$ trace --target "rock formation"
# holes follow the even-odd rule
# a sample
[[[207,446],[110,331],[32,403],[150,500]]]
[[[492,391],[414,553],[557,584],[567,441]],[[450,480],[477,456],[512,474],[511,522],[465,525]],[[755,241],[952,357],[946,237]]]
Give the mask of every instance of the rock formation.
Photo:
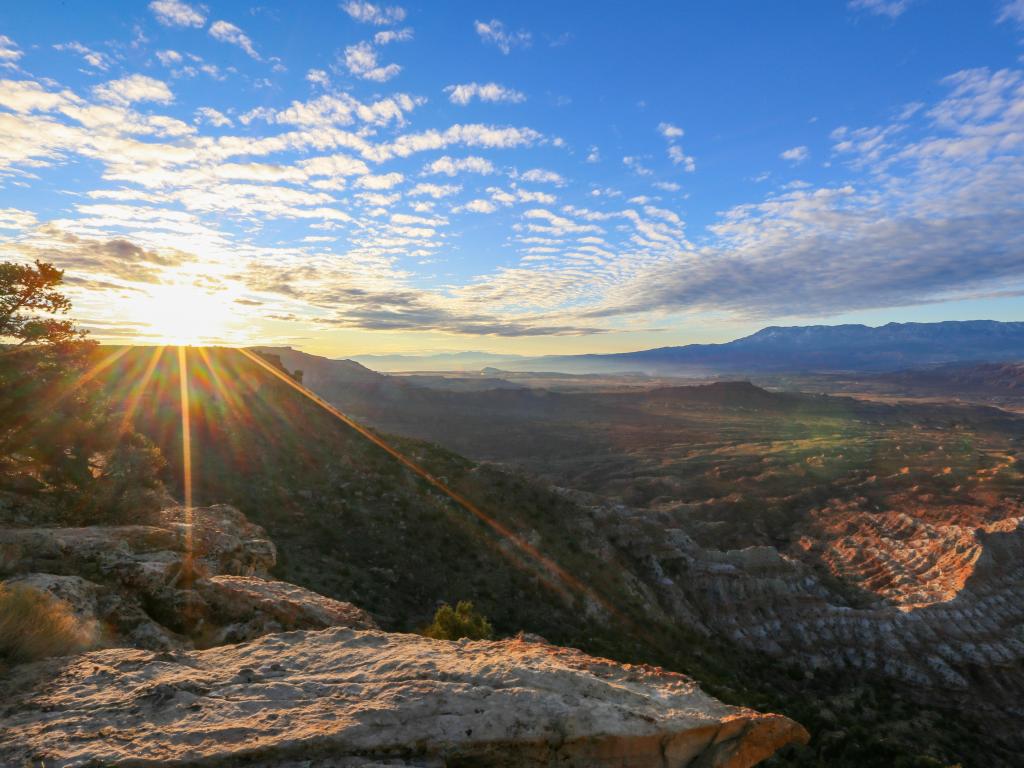
[[[451,642],[377,631],[373,618],[356,607],[268,577],[276,552],[264,532],[229,506],[165,510],[157,524],[109,527],[0,529],[0,575],[66,603],[85,624],[97,627],[95,645],[116,647],[12,667],[0,681],[0,766],[246,766],[258,768],[481,765],[518,767],[683,766],[738,768],[754,765],[786,744],[807,742],[803,727],[784,717],[726,705],[702,692],[690,678],[653,667],[624,665],[525,638],[484,642]]]
[[[784,745],[808,738],[800,726],[786,718],[725,705],[700,691],[689,678],[653,667],[622,665],[568,649],[516,640],[439,642],[414,635],[338,629],[268,635],[248,643],[193,652],[161,653],[139,650],[97,651],[24,672],[7,693],[7,707],[0,717],[0,763],[7,765],[87,766],[174,765],[213,766],[244,764],[253,768],[293,766],[406,765],[564,766],[568,768],[694,766],[737,768],[754,765]]]
[[[242,641],[275,631],[322,628],[340,625],[361,628],[377,627],[369,615],[353,606],[268,577],[277,552],[263,530],[230,506],[218,505],[193,509],[189,514],[181,507],[164,510],[155,525],[99,526],[76,528],[0,528],[0,577],[8,576],[4,583],[25,585],[40,589],[69,604],[81,620],[97,625],[97,644],[121,644],[156,650],[164,650]]]
[[[808,669],[867,672],[898,679],[925,698],[940,694],[945,701],[991,712],[991,717],[1019,722],[1024,715],[1018,691],[1024,690],[1024,636],[1024,518],[1013,516],[975,525],[930,523],[905,514],[851,509],[823,511],[817,529],[785,553],[764,545],[728,551],[701,548],[666,515],[616,506],[592,507],[596,528],[631,558],[648,600],[683,624],[711,636],[729,638],[742,647],[797,661]],[[822,580],[826,573],[844,581],[851,593],[846,600]]]

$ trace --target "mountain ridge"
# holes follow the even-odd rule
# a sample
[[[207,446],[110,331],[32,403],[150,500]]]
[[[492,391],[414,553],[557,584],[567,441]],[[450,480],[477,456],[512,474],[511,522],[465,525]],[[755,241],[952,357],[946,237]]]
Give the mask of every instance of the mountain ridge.
[[[967,320],[960,321],[889,323],[879,326],[856,324],[796,326],[769,326],[747,336],[721,343],[668,346],[625,352],[525,357],[513,355],[503,356],[486,353],[423,356],[353,356],[354,360],[370,366],[379,362],[384,370],[438,370],[447,360],[452,370],[464,369],[467,360],[486,358],[491,366],[517,371],[536,370],[570,373],[617,373],[637,371],[649,374],[705,374],[719,372],[802,370],[835,371],[887,371],[965,361],[1005,361],[1024,358],[1024,321]]]

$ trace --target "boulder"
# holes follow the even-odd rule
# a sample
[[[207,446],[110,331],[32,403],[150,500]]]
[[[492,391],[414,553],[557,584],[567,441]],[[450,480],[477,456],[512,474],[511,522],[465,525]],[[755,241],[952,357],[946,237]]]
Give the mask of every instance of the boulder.
[[[276,559],[276,549],[263,530],[229,505],[216,505],[196,508],[172,507],[162,510],[151,525],[97,526],[70,528],[0,528],[0,575],[47,592],[69,605],[76,615],[101,627],[100,640],[105,645],[129,645],[156,651],[248,640],[269,632],[342,626],[366,629],[377,627],[369,615],[355,607],[267,577]]]
[[[349,603],[341,602],[289,583],[252,577],[221,575],[195,582],[195,589],[210,608],[211,618],[225,627],[222,640],[226,642],[237,642],[273,632],[301,629],[321,629],[333,626],[341,626],[356,629],[377,629],[377,624],[368,613]]]
[[[480,765],[523,768],[682,767],[746,768],[790,743],[807,741],[805,729],[787,718],[726,705],[705,694],[688,677],[653,667],[624,665],[547,644],[517,641],[438,641],[412,635],[334,628],[326,630],[267,635],[251,642],[199,651],[157,654],[139,650],[96,651],[66,660],[38,673],[37,682],[8,697],[10,705],[0,719],[0,764],[79,766],[214,766],[244,764],[252,768],[400,765]]]

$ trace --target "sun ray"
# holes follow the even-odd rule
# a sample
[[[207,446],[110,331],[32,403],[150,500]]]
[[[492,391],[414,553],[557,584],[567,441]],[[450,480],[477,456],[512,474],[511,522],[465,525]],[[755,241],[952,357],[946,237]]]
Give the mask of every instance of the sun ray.
[[[191,429],[191,421],[189,391],[187,359],[185,346],[177,348],[182,429],[183,477],[185,516],[185,547],[186,557],[191,558],[192,550],[192,524],[193,507]]]
[[[614,615],[619,614],[607,601],[585,584],[581,582],[503,524],[485,513],[473,502],[447,485],[431,473],[384,440],[257,355],[244,348],[239,347],[238,351],[383,450],[407,468],[469,512],[537,563],[557,580],[556,584],[547,579],[549,584],[564,595],[575,593],[584,595],[597,603]]]
[[[136,410],[147,387],[166,348],[162,345],[155,348],[143,373],[132,389],[125,412],[120,425],[119,432],[124,433],[132,429]]]
[[[135,346],[124,346],[98,361],[74,380],[71,384],[54,395],[47,404],[48,407],[53,407],[72,394],[79,388],[95,378],[129,352]]]

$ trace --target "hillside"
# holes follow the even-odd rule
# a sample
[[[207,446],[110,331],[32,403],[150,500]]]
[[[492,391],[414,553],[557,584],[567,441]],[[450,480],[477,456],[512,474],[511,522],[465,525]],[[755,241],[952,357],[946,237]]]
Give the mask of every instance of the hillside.
[[[904,531],[897,518],[876,520],[872,504],[888,504],[924,478],[943,450],[931,442],[966,414],[856,405],[847,400],[773,395],[743,383],[696,390],[705,403],[640,398],[622,411],[621,394],[573,396],[514,390],[474,394],[395,389],[377,412],[393,413],[405,390],[419,397],[401,418],[474,438],[509,455],[542,447],[541,463],[560,455],[581,488],[594,479],[613,487],[624,476],[643,489],[639,503],[660,486],[685,503],[635,508],[584,493],[560,491],[420,441],[388,437],[388,443],[470,504],[457,502],[352,427],[337,419],[257,361],[234,349],[187,350],[195,503],[231,502],[268,531],[281,548],[275,575],[367,610],[385,630],[422,627],[440,600],[473,599],[502,633],[529,632],[617,660],[656,663],[691,674],[722,700],[788,714],[813,732],[811,747],[772,758],[775,765],[887,765],[899,758],[907,765],[1010,765],[1019,678],[1011,628],[1018,625],[1020,575],[1005,566],[1020,537],[1007,518],[973,506],[962,511],[966,527],[946,530],[937,518]],[[177,353],[133,348],[104,373],[115,401],[133,405],[136,426],[157,441],[170,461],[175,494],[184,493]],[[932,582],[946,567],[942,559],[917,582],[931,598],[918,598],[912,589],[887,595],[868,579],[877,569],[853,572],[856,550],[833,547],[843,531],[829,529],[836,515],[860,525],[861,547],[889,546],[900,537],[953,549],[992,566],[961,569],[963,581]],[[874,462],[894,477],[854,511],[830,512],[821,504],[838,490],[860,499],[873,481],[854,470],[877,443],[895,452]],[[997,430],[985,445],[960,449],[949,483],[937,484],[955,505],[954,482],[980,468],[998,467],[999,421],[983,414]],[[877,431],[896,429],[909,438],[922,422],[935,427],[912,447],[921,467],[900,475],[899,443]],[[957,607],[980,620],[961,621],[937,661],[925,652]],[[592,461],[622,462],[619,447],[649,434],[657,440],[614,472]],[[883,658],[870,651],[895,627],[902,641]],[[993,488],[1013,487],[1019,473],[999,467]],[[756,446],[780,440],[768,464],[758,466]],[[878,557],[898,580],[905,567],[884,550]],[[966,648],[993,648],[992,660],[970,661]],[[616,413],[629,422],[587,423],[585,419]],[[356,394],[365,407],[372,406],[373,386]],[[679,472],[686,482],[675,488],[665,482]],[[420,405],[449,406],[415,416]],[[784,644],[774,642],[779,627],[788,627]],[[148,384],[136,388],[154,359]],[[665,429],[678,422],[686,438]],[[1003,608],[981,610],[987,599]],[[495,397],[511,410],[494,409]]]
[[[1024,363],[1017,362],[999,363],[957,363],[922,369],[915,369],[880,375],[874,380],[906,390],[921,390],[957,396],[963,394],[981,394],[1015,396],[1024,396]]]

